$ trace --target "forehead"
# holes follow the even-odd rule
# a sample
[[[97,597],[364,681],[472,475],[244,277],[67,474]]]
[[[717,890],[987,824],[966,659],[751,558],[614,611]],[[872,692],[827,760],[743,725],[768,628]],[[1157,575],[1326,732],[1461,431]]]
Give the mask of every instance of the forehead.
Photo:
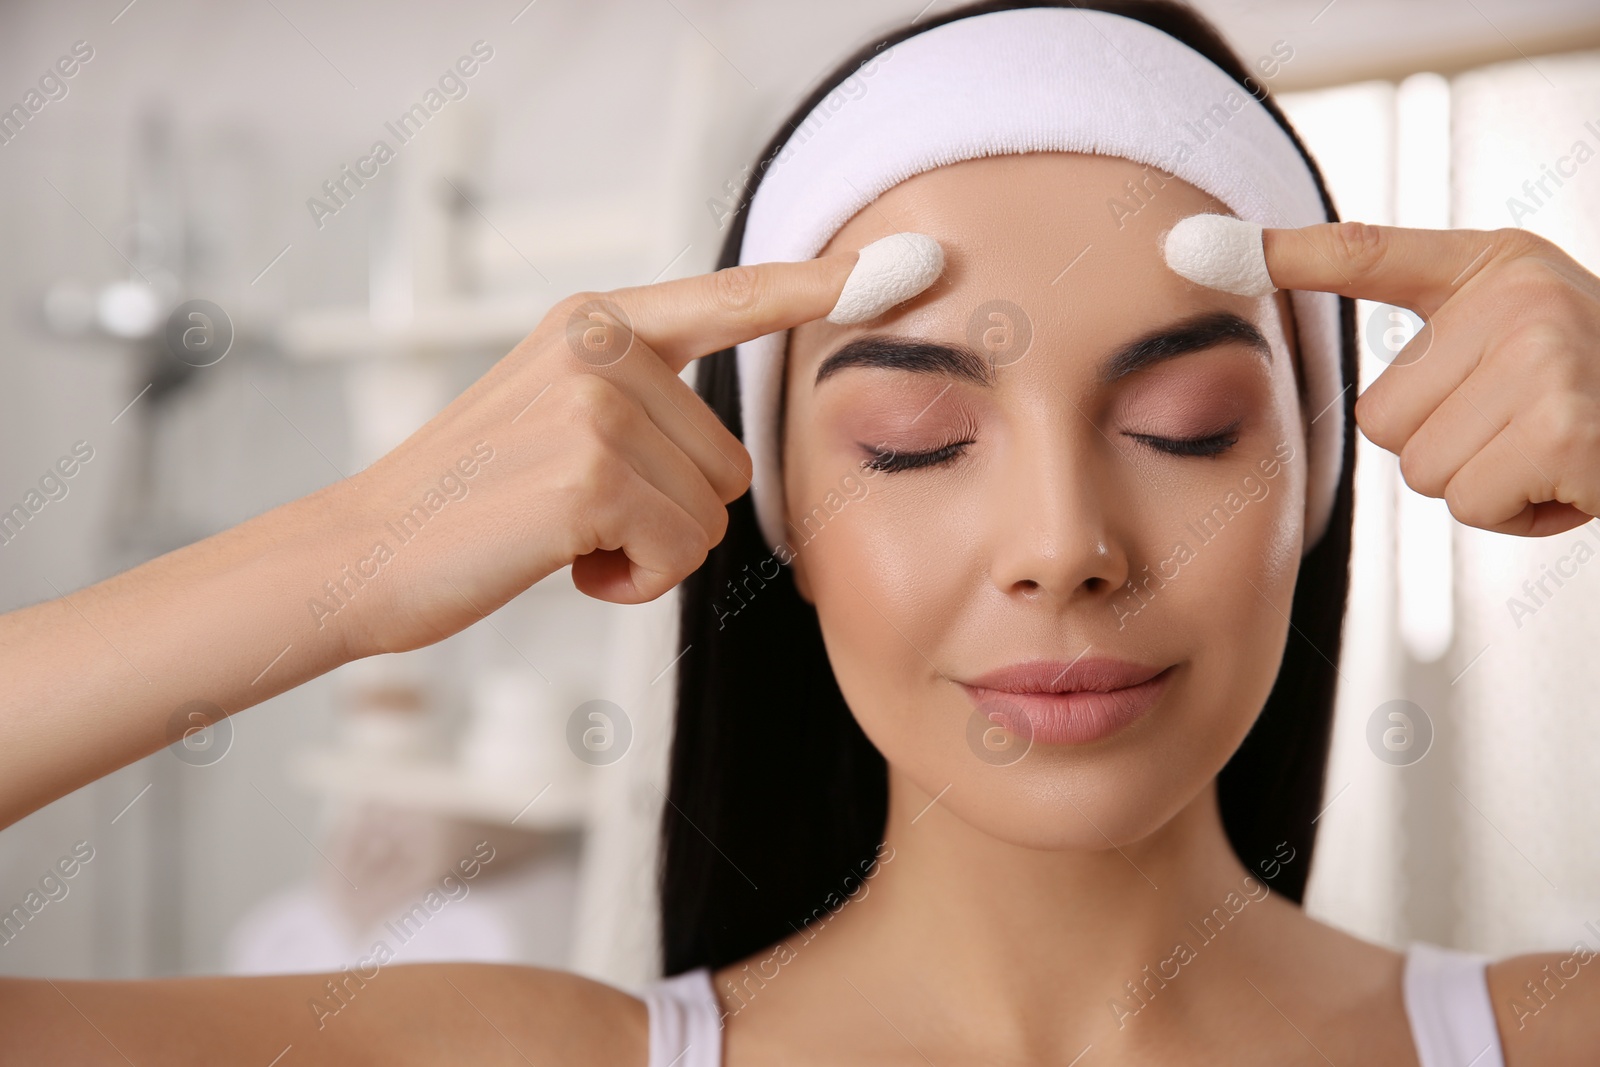
[[[946,252],[946,272],[927,292],[871,323],[842,327],[819,319],[796,327],[791,336],[791,369],[800,371],[849,338],[868,332],[962,334],[965,322],[991,301],[1006,301],[1023,311],[1037,337],[1068,329],[1078,342],[1094,344],[1097,323],[1125,334],[1131,314],[1170,319],[1202,310],[1230,310],[1256,321],[1259,310],[1255,300],[1200,289],[1167,270],[1159,250],[1159,236],[1182,218],[1202,211],[1230,213],[1219,201],[1191,185],[1145,165],[1117,157],[1045,151],[966,160],[918,174],[893,187],[857,213],[832,238],[822,252],[850,251],[895,232],[924,232],[938,238]]]

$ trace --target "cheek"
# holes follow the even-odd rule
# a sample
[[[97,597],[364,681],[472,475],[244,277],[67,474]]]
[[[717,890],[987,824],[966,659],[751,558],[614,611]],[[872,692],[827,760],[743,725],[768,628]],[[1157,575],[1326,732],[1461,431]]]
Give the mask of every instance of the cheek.
[[[1286,629],[1300,560],[1303,535],[1304,481],[1302,458],[1295,441],[1272,432],[1257,434],[1249,452],[1219,471],[1198,473],[1186,481],[1140,497],[1141,519],[1136,523],[1128,583],[1112,602],[1117,632],[1134,636],[1187,633],[1197,649],[1210,648],[1215,659],[1235,661]]]
[[[790,494],[792,543],[804,569],[833,671],[843,694],[865,732],[882,750],[915,760],[900,730],[928,717],[928,696],[945,687],[934,664],[941,663],[966,611],[963,603],[979,585],[967,561],[974,557],[973,546],[953,533],[951,524],[929,524],[924,506],[889,490],[890,474],[859,478],[861,491],[832,514],[817,503],[828,498],[820,479],[810,479]]]
[[[928,572],[927,560],[947,555],[951,547],[946,533],[928,530],[922,507],[884,491],[888,474],[862,480],[864,491],[856,499],[846,499],[833,515],[825,505],[810,507],[791,528],[825,628],[836,617],[842,628],[887,631],[893,637],[895,626],[925,634],[928,610],[940,595],[936,578]]]
[[[1182,651],[1189,658],[1190,670],[1181,698],[1174,706],[1168,769],[1174,781],[1213,774],[1237,748],[1272,690],[1290,632],[1289,622],[1300,560],[1303,529],[1303,479],[1297,466],[1299,452],[1290,462],[1275,462],[1269,449],[1266,475],[1257,460],[1245,474],[1199,498],[1185,497],[1181,529],[1131,579],[1134,587],[1119,595],[1117,639]]]

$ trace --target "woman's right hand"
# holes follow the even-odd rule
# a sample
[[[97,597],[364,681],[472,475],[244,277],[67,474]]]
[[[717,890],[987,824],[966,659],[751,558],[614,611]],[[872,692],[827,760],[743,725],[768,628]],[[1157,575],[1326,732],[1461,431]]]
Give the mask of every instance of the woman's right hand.
[[[601,600],[634,604],[657,598],[693,572],[727,530],[727,506],[749,487],[752,468],[747,450],[678,374],[691,360],[736,343],[822,317],[832,309],[857,258],[850,252],[798,263],[743,265],[696,277],[608,292],[576,294],[557,303],[529,335],[471,387],[400,445],[351,479],[338,510],[356,545],[369,532],[374,550],[348,570],[373,577],[358,589],[345,573],[357,655],[414,649],[441,640],[488,614],[539,580],[570,563],[576,588]]]

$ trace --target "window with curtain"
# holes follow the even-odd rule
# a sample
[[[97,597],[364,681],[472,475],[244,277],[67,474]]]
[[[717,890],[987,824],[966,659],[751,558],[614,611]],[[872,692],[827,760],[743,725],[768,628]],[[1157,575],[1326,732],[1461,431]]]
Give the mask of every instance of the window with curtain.
[[[1334,743],[1307,908],[1320,919],[1393,946],[1421,938],[1498,955],[1538,949],[1600,948],[1600,853],[1589,846],[1600,820],[1600,664],[1590,651],[1600,630],[1600,520],[1545,539],[1491,534],[1456,523],[1441,500],[1422,497],[1403,483],[1395,456],[1358,437],[1354,558]],[[1552,239],[1592,272],[1600,265],[1600,51],[1524,58],[1447,76],[1431,74],[1282,96],[1279,100],[1323,166],[1343,218],[1405,226],[1492,229],[1517,226]],[[1364,390],[1420,325],[1409,311],[1361,302],[1357,309]]]

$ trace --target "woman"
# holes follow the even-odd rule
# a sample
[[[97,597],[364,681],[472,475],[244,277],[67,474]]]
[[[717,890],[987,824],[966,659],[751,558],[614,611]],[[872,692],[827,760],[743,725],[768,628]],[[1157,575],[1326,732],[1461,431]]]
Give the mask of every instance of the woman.
[[[772,143],[724,251],[718,274],[562,301],[515,351],[399,448],[359,475],[87,590],[0,618],[0,644],[13,684],[0,806],[9,821],[166,743],[166,711],[201,696],[233,712],[354,658],[437,642],[569,562],[578,588],[608,601],[643,602],[689,578],[663,879],[666,972],[643,999],[557,971],[470,964],[383,966],[376,975],[0,983],[0,1046],[13,1062],[567,1062],[668,1065],[783,1062],[1187,1062],[1580,1063],[1600,1039],[1600,992],[1572,980],[1529,1018],[1513,1005],[1565,952],[1481,964],[1421,946],[1404,956],[1313,922],[1297,907],[1311,860],[1347,577],[1354,425],[1401,456],[1408,483],[1446,499],[1461,521],[1524,536],[1559,532],[1600,511],[1595,374],[1585,356],[1600,319],[1600,283],[1550,244],[1513,231],[1433,233],[1318,224],[1266,230],[1261,248],[1278,294],[1247,297],[1184,282],[1162,260],[1161,238],[1181,218],[1232,207],[1219,193],[1299,174],[1319,219],[1333,217],[1315,169],[1286,131],[1271,170],[1163,168],[1120,154],[1045,149],[965,155],[827,206],[804,158],[834,166],[813,113],[847,77],[881,77],[826,121],[915,120],[880,104],[918,83],[908,69],[988,71],[961,92],[1007,91],[996,56],[1027,66],[1033,41],[1090,49],[1129,93],[1177,74],[1256,86],[1200,19],[1169,4],[1113,4],[1121,21],[1072,9],[961,8],[859,53],[833,74]],[[933,235],[947,253],[944,276],[923,294],[859,326],[825,323],[864,245],[903,231]],[[1408,304],[1431,317],[1435,338],[1426,359],[1402,361],[1361,397],[1318,390],[1355,377],[1349,300],[1319,326],[1318,291]],[[303,593],[370,549],[371,531],[451,468],[475,485],[338,612],[306,621]],[[1242,97],[1216,128],[1288,131],[1274,107]],[[936,147],[959,124],[952,104],[919,136],[906,124],[880,146],[885,159],[925,134]],[[769,263],[745,255],[809,225],[812,257]],[[1457,395],[1487,406],[1488,432],[1448,402]],[[675,373],[710,352],[696,397]],[[335,980],[344,992],[336,1014],[309,1008]],[[1131,62],[1144,46],[1172,59],[1170,69]],[[997,26],[1007,50],[975,48]]]

